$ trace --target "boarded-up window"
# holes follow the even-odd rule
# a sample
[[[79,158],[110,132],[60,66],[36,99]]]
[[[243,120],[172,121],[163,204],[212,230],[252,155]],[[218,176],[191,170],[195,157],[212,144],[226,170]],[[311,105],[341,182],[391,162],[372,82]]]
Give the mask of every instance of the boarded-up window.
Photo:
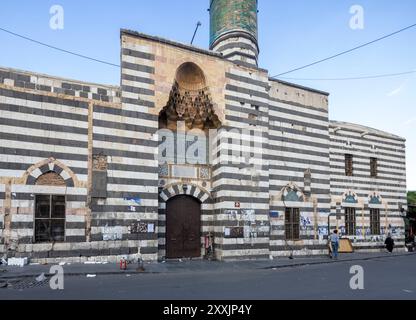
[[[378,162],[377,158],[371,158],[370,161],[370,171],[371,177],[377,177],[378,175]]]
[[[345,172],[346,176],[353,176],[353,155],[349,154],[346,154],[345,157]]]
[[[296,208],[286,208],[285,213],[285,234],[286,240],[299,240],[300,238],[300,209]]]
[[[105,155],[99,154],[101,155],[93,155],[93,160],[92,183],[92,187],[91,196],[94,198],[107,198],[107,183],[108,173],[107,174],[108,167],[108,157]]]
[[[65,239],[65,196],[49,195],[37,195],[35,199],[36,204],[35,211],[35,243],[52,242],[63,242]]]
[[[356,212],[355,208],[345,208],[345,225],[346,235],[356,235]]]
[[[370,209],[370,224],[371,234],[374,235],[379,235],[381,234],[380,217],[380,210],[378,209]]]

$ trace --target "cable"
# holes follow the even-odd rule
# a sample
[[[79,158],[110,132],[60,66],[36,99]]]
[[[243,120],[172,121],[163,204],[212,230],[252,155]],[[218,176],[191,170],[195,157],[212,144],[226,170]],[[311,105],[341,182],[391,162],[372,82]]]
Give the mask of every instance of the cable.
[[[414,24],[409,26],[382,37],[369,42],[359,46],[353,48],[334,55],[306,65],[304,66],[293,69],[286,72],[284,72],[272,77],[273,78],[274,78],[300,70],[304,69],[317,64],[321,63],[351,52],[370,45],[377,42],[385,39],[402,32],[407,30],[416,26],[416,24]]]
[[[338,81],[357,80],[370,79],[383,78],[392,77],[410,74],[416,73],[416,69],[412,71],[405,72],[399,73],[385,74],[369,76],[350,77],[342,78],[299,78],[281,77],[278,79],[287,80],[310,81]]]
[[[96,62],[120,68],[121,66],[116,64],[97,59],[77,53],[67,50],[56,47],[33,39],[13,32],[2,28],[0,28],[0,30],[7,33],[12,35],[26,40],[46,47],[59,51],[72,55],[86,59]]]
[[[2,31],[12,35],[26,40],[61,52],[65,53],[86,59],[96,62],[108,65],[119,68],[121,67],[120,65],[98,59],[87,56],[67,50],[56,47],[33,39],[13,32],[0,27],[0,31]],[[279,79],[286,80],[313,81],[340,81],[355,80],[370,79],[390,77],[399,76],[409,74],[416,73],[416,70],[406,72],[387,74],[368,76],[355,77],[339,78],[296,78],[282,77]],[[285,74],[291,73],[298,70],[303,69],[308,67],[322,62],[358,49],[386,38],[398,33],[406,30],[416,26],[416,24],[410,26],[383,37],[370,42],[360,46],[343,52],[334,56],[326,58],[303,67],[298,68],[272,77],[270,78],[275,78]]]

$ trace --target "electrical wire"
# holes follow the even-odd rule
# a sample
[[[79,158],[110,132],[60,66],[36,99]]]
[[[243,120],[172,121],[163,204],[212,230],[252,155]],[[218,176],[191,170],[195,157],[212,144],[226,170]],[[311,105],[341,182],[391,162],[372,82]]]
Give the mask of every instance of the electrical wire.
[[[337,78],[302,78],[280,77],[282,75],[290,73],[328,60],[347,53],[353,51],[391,36],[399,33],[416,26],[416,24],[410,26],[365,44],[355,48],[345,51],[344,52],[322,60],[313,63],[306,66],[294,69],[294,70],[279,74],[270,78],[275,78],[279,77],[279,79],[284,80],[309,81],[341,81],[356,80],[373,79],[380,78],[393,77],[416,73],[416,70],[398,73],[375,75],[353,77]],[[51,49],[92,61],[119,68],[121,67],[120,65],[95,58],[81,54],[68,50],[56,47],[34,39],[11,31],[0,27],[0,31],[2,31],[9,34]]]
[[[403,72],[399,73],[383,74],[378,75],[360,76],[355,77],[335,78],[297,78],[283,77],[279,77],[279,79],[284,80],[308,81],[340,81],[357,80],[372,79],[383,78],[394,77],[416,73],[416,69],[412,71]]]
[[[361,48],[365,47],[380,41],[405,31],[414,27],[416,27],[416,24],[414,24],[409,26],[379,38],[353,48],[342,52],[331,56],[314,62],[294,69],[287,71],[271,77],[271,78],[275,78],[284,75],[310,67],[321,63],[335,58],[346,54],[357,50]]]
[[[111,66],[120,68],[122,66],[113,63],[98,59],[94,58],[81,54],[71,51],[59,48],[42,42],[36,40],[16,33],[0,27],[0,31],[2,31],[9,34],[26,40],[46,47],[75,56],[90,60],[96,62],[104,64]]]

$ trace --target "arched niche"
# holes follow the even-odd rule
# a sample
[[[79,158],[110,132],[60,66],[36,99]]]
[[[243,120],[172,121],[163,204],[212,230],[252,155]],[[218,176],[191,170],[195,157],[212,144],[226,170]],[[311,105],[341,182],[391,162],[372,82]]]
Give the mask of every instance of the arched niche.
[[[207,87],[204,72],[199,66],[191,62],[186,62],[177,69],[173,85],[166,105],[159,114],[159,128],[162,129],[178,130],[178,122],[184,122],[186,130],[198,129],[206,132],[210,129],[216,129],[220,127],[221,123],[218,117],[215,113],[209,88]]]

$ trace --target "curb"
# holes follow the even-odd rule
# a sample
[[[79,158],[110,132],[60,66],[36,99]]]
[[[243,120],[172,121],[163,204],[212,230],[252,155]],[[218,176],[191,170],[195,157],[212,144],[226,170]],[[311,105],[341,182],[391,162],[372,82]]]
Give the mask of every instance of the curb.
[[[160,274],[163,272],[154,272],[150,271],[138,272],[139,271],[133,272],[134,271],[128,272],[123,272],[109,271],[107,272],[83,272],[69,273],[65,273],[65,276],[85,276],[90,274],[99,275],[129,275],[131,276],[141,274]],[[35,278],[39,276],[41,274],[35,273],[37,274],[27,274],[11,276],[0,277],[0,283],[4,280],[22,279],[31,278]],[[55,275],[56,274],[44,273],[45,277],[51,277]]]
[[[322,265],[329,264],[350,262],[357,261],[366,261],[378,259],[383,258],[391,258],[407,256],[411,256],[413,253],[403,253],[404,254],[374,256],[370,257],[354,258],[342,260],[331,260],[329,259],[324,261],[306,262],[287,264],[275,266],[261,267],[254,268],[251,270],[269,270],[300,267],[304,266],[317,265]],[[135,271],[127,271],[123,272],[117,271],[113,271],[97,272],[92,271],[88,272],[79,272],[65,273],[66,276],[85,276],[89,274],[102,275],[129,275],[131,276],[141,274],[164,274],[170,272],[145,271],[141,272]],[[1,277],[0,275],[0,282],[9,280],[18,279],[36,278],[40,274],[24,274],[22,275],[7,276]],[[46,273],[45,274],[46,277],[51,277],[55,274]]]
[[[278,269],[304,266],[313,265],[319,265],[330,264],[347,262],[360,261],[366,261],[378,259],[383,258],[391,258],[407,256],[413,255],[408,253],[404,254],[388,255],[369,257],[355,258],[340,260],[334,260],[330,259],[326,261],[308,262],[296,263],[287,265],[271,266],[272,267],[258,268],[263,270]]]

